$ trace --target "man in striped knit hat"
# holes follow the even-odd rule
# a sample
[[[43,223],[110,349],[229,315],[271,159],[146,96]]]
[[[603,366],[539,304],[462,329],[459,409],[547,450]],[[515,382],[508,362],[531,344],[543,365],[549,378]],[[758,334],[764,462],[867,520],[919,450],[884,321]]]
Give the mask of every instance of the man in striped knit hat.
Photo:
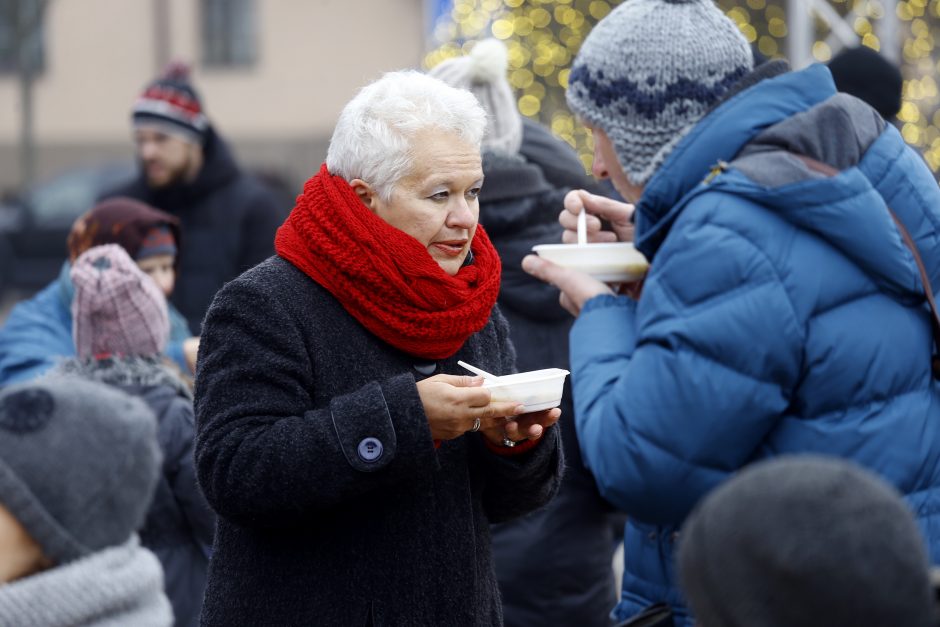
[[[227,281],[273,254],[273,234],[291,208],[279,206],[275,197],[261,182],[240,169],[226,143],[216,132],[205,112],[202,101],[190,82],[188,66],[176,63],[171,65],[139,95],[132,108],[133,131],[140,171],[136,179],[106,193],[104,197],[127,196],[142,201],[177,217],[186,236],[179,252],[179,278],[171,300],[185,317],[190,328],[198,335],[203,316],[215,292]]]

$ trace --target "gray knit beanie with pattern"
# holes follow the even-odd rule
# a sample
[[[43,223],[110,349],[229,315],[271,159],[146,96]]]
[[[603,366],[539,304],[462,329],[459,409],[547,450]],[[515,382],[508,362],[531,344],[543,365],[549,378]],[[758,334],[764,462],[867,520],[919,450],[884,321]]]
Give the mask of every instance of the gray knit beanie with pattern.
[[[676,145],[730,87],[753,68],[753,56],[748,43],[735,24],[718,9],[712,0],[627,0],[599,22],[587,37],[578,53],[569,76],[567,98],[569,108],[585,122],[603,130],[611,140],[619,160],[631,183],[644,186]]]
[[[515,96],[507,78],[508,62],[508,52],[505,44],[497,39],[486,39],[476,43],[468,55],[445,60],[430,70],[428,74],[454,87],[471,91],[487,113],[487,125],[482,144],[484,150],[510,154],[517,154],[521,146],[523,131],[521,115],[517,109]]]
[[[810,455],[781,457],[749,466],[710,493],[685,521],[678,553],[679,574],[684,594],[699,624],[703,627],[929,627],[937,624],[930,582],[926,543],[908,505],[891,485],[860,466],[839,459]]]
[[[125,543],[140,526],[149,507],[159,473],[161,456],[156,437],[156,418],[144,402],[110,386],[69,376],[50,375],[33,382],[8,386],[0,392],[0,504],[11,513],[55,564],[65,563],[105,548]]]

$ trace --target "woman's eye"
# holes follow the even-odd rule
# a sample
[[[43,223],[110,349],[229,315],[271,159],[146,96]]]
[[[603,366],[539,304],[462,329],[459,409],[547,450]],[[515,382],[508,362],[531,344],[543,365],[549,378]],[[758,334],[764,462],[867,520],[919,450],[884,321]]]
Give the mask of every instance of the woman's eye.
[[[429,196],[430,199],[437,201],[443,201],[447,199],[450,194],[446,191],[440,191]]]
[[[481,191],[481,187],[474,187],[467,191],[467,196],[470,198],[474,198],[474,199],[478,197]]]

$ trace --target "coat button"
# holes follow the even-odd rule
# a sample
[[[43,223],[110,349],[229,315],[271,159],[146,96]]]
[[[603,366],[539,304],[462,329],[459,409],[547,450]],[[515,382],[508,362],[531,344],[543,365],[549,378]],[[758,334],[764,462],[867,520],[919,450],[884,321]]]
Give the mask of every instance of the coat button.
[[[362,440],[358,446],[358,456],[365,462],[370,463],[375,461],[381,457],[384,448],[382,443],[376,438],[369,437]]]
[[[431,376],[436,372],[437,368],[437,362],[419,362],[414,364],[413,365],[414,369],[419,373],[425,376]]]

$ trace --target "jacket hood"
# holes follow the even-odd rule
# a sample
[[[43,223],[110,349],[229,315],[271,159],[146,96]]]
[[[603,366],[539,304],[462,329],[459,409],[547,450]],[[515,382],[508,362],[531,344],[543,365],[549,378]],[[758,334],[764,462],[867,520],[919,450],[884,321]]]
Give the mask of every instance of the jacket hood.
[[[905,163],[905,145],[897,130],[886,124],[877,112],[859,99],[846,94],[837,94],[802,113],[793,116],[765,130],[746,146],[713,188],[733,190],[738,195],[753,199],[801,229],[815,234],[848,258],[882,289],[894,294],[920,297],[923,293],[918,268],[891,216],[892,211],[911,233],[931,277],[940,277],[940,253],[937,246],[937,230],[934,225],[935,213],[922,195],[901,193],[917,186],[921,177],[910,175],[918,168],[927,168],[922,162]],[[833,167],[839,173],[833,176],[815,170],[794,155],[803,155]]]
[[[647,187],[637,208],[638,247],[651,259],[684,206],[700,193],[725,190],[770,209],[797,227],[813,233],[835,247],[883,289],[898,295],[920,297],[923,293],[917,267],[888,211],[889,205],[914,238],[934,286],[940,281],[940,228],[932,205],[939,192],[924,185],[934,179],[920,157],[908,151],[899,133],[866,104],[847,94],[837,94],[827,68],[816,64],[800,72],[791,72],[762,82],[734,96],[710,113],[681,143]],[[792,153],[815,159],[840,171],[834,177],[814,171]],[[712,178],[707,173],[724,171]]]
[[[173,394],[191,400],[193,394],[181,377],[158,357],[127,356],[123,357],[89,358],[85,359],[75,358],[68,358],[59,363],[55,369],[56,373],[76,376],[123,388],[135,394],[143,394],[153,388],[163,388],[171,390]]]
[[[484,153],[483,160],[485,182],[480,195],[480,221],[500,255],[504,265],[498,301],[505,311],[517,313],[531,320],[547,323],[569,320],[570,316],[559,304],[557,288],[537,280],[522,270],[521,259],[532,252],[532,247],[539,244],[561,243],[562,230],[557,220],[567,188],[556,188],[547,181],[541,168],[521,156],[496,153]]]

